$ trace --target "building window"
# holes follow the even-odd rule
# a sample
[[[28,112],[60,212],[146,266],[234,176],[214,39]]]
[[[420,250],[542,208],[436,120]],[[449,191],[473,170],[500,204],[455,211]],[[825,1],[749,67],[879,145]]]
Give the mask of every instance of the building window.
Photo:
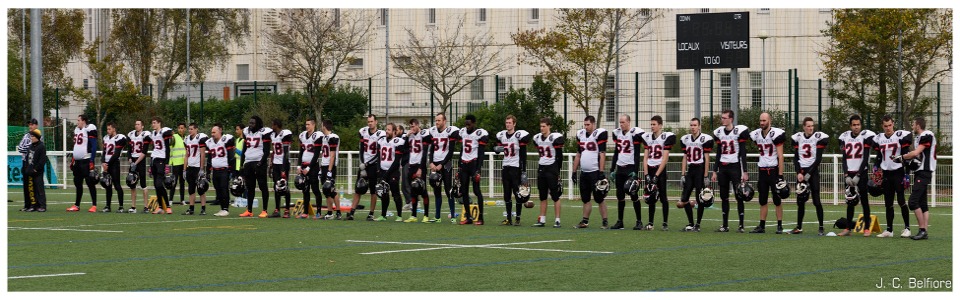
[[[758,14],[769,14],[770,12],[770,8],[760,8],[758,12]]]
[[[485,8],[481,8],[479,9],[478,10],[478,22],[486,22],[487,20],[487,11]]]
[[[530,11],[530,20],[539,20],[539,12],[540,14],[539,8],[532,8]]]
[[[336,27],[340,27],[340,8],[339,10],[338,8],[333,10],[333,26]]]
[[[666,101],[666,109],[665,122],[680,122],[680,101]]]
[[[665,74],[664,77],[664,97],[669,98],[680,98],[679,75],[675,74]]]
[[[828,13],[832,12],[832,8],[820,8],[819,11],[821,13]]]
[[[351,60],[349,66],[348,64],[348,68],[362,68],[364,63],[362,58],[355,58]]]
[[[381,8],[380,11],[379,18],[380,16],[380,25],[382,26],[386,26],[388,21],[387,19],[389,15],[389,12],[387,8]]]
[[[640,9],[640,13],[641,17],[646,18],[650,17],[651,13],[651,9],[647,8],[642,8],[644,9]]]
[[[429,8],[431,9],[427,9],[427,21],[428,25],[435,25],[436,23],[436,9],[434,8]]]
[[[616,111],[617,106],[616,91],[616,78],[612,75],[608,75],[605,82],[605,102],[604,106],[605,122],[617,122]]]
[[[721,109],[731,109],[731,75],[728,73],[720,73],[720,83],[721,105]]]
[[[762,72],[749,72],[750,83],[751,91],[751,103],[753,107],[762,107],[763,102],[762,79]]]
[[[482,78],[478,78],[470,84],[470,100],[483,100],[484,90],[484,81]]]
[[[85,79],[87,78],[83,79],[83,88],[84,90],[88,90],[89,88],[89,79]]]
[[[709,13],[710,11],[710,9],[708,8],[701,8],[700,11],[700,13]]]
[[[238,64],[236,65],[237,71],[237,80],[240,81],[244,81],[249,80],[249,64]]]
[[[497,100],[499,101],[504,99],[508,93],[508,89],[512,86],[512,77],[497,77]]]

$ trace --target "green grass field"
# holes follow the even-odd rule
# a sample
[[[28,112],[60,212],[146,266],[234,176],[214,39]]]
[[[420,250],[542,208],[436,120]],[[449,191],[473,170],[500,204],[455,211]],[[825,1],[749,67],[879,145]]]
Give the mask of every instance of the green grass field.
[[[687,222],[682,210],[670,207],[670,231],[600,230],[600,214],[595,208],[589,229],[573,229],[581,216],[580,201],[563,201],[563,228],[531,228],[539,209],[524,209],[522,227],[501,226],[503,206],[486,207],[486,226],[460,226],[446,222],[430,224],[362,221],[367,212],[358,213],[357,221],[238,218],[240,208],[231,208],[232,218],[212,217],[217,208],[209,206],[207,216],[182,216],[185,206],[175,206],[173,215],[86,213],[90,196],[85,196],[81,212],[65,213],[73,199],[72,190],[48,190],[48,213],[18,213],[22,199],[21,189],[12,187],[7,196],[15,201],[8,204],[8,291],[519,291],[877,291],[876,283],[895,277],[902,278],[902,289],[887,287],[880,291],[919,291],[907,288],[908,277],[952,280],[952,210],[949,206],[931,209],[930,240],[916,241],[900,238],[818,237],[815,209],[808,204],[804,235],[776,235],[772,205],[766,234],[715,233],[721,218],[719,204],[705,212],[702,233],[679,232]],[[747,231],[757,225],[759,205],[755,201],[747,204],[746,219]],[[845,213],[845,206],[826,205],[826,228]],[[789,231],[796,223],[796,205],[785,204],[785,227]],[[625,217],[629,229],[636,220],[630,202]],[[616,203],[609,202],[611,224],[616,221]],[[898,210],[894,226],[897,236],[903,224]],[[874,203],[873,212],[880,211],[881,225],[886,225],[882,209]],[[655,224],[663,220],[658,207]],[[553,219],[552,206],[548,211],[548,221]],[[912,230],[918,230],[911,213]],[[737,223],[733,204],[733,229]],[[647,221],[645,204],[642,219]]]

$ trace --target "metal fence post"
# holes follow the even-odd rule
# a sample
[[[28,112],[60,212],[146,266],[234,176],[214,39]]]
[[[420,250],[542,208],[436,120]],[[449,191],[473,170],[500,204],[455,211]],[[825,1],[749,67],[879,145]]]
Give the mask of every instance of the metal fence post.
[[[353,169],[352,160],[353,162],[352,156],[352,152],[345,152],[347,156],[347,188],[352,194],[354,190],[353,185],[354,180],[352,179],[353,175],[352,171]]]
[[[634,84],[635,92],[635,114],[633,117],[635,120],[635,126],[639,127],[640,126],[639,109],[639,96],[640,92],[639,87],[639,72],[635,72],[635,86]]]
[[[822,111],[823,113],[822,104],[822,79],[818,79],[818,127],[816,128],[822,128]]]
[[[839,179],[838,164],[839,166],[838,160],[838,156],[832,156],[833,164],[833,192],[832,192],[834,196],[834,205],[838,205],[839,203],[839,195],[838,191],[839,185]]]
[[[935,171],[932,175],[931,188],[932,186],[931,190],[932,196],[931,194],[932,202],[931,200],[932,206],[933,207],[937,207],[937,195],[936,190],[937,192],[937,186],[936,181],[937,183],[937,176]]]
[[[494,92],[495,90],[494,97],[495,103],[498,103],[499,99],[498,100],[499,90],[499,75],[495,75],[495,79],[494,84],[495,85]]]
[[[788,83],[787,104],[788,108],[787,113],[786,122],[789,123],[789,119],[793,112],[792,97],[793,99],[793,71],[792,69],[788,69]]]
[[[794,97],[795,104],[794,117],[794,132],[798,131],[799,121],[799,80],[798,73],[797,69],[794,69],[794,90],[795,88]]]
[[[567,199],[572,201],[573,197],[573,190],[574,186],[572,180],[568,180]],[[567,159],[568,163],[568,170],[566,178],[572,178],[572,175],[574,171],[573,168],[573,157],[569,157],[571,158]],[[571,156],[571,155],[564,154],[564,155]],[[557,180],[564,180],[561,178]]]
[[[494,153],[492,152],[487,152],[488,157],[487,161],[488,161],[490,165],[488,169],[488,195],[490,195],[490,197],[494,197],[494,172],[495,164],[493,160],[494,158]]]

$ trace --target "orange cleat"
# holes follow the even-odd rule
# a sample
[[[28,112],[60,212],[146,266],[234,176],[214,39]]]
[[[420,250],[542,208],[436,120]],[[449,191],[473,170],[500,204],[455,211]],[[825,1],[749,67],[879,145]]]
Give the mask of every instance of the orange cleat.
[[[166,214],[171,214],[173,213],[172,208],[169,208],[169,207],[165,210]]]
[[[253,214],[248,210],[244,211],[246,212],[240,214],[239,217],[253,217]]]
[[[79,211],[79,207],[75,205],[72,206],[65,211],[71,212],[75,212]]]
[[[261,218],[267,218],[268,216],[267,210],[266,212],[265,210],[261,212],[258,217]]]
[[[97,212],[97,210],[96,206],[91,206],[91,207],[88,211],[88,212],[93,213]]]

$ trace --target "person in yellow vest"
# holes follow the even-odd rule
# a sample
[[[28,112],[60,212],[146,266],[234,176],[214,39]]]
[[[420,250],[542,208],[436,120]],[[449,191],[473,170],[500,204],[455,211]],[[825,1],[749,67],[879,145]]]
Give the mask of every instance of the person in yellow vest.
[[[243,130],[243,125],[239,124],[235,124],[235,132],[236,136],[235,143],[236,147],[235,151],[236,157],[236,168],[238,172],[242,166],[241,155],[244,147]]]
[[[186,152],[183,137],[186,131],[186,127],[184,122],[178,123],[177,134],[173,134],[174,142],[171,148],[171,156],[170,161],[173,173],[176,179],[177,185],[179,185],[180,195],[180,204],[184,205],[185,192],[184,185],[185,187],[184,170],[184,160]],[[175,193],[175,189],[170,192],[171,196]]]

